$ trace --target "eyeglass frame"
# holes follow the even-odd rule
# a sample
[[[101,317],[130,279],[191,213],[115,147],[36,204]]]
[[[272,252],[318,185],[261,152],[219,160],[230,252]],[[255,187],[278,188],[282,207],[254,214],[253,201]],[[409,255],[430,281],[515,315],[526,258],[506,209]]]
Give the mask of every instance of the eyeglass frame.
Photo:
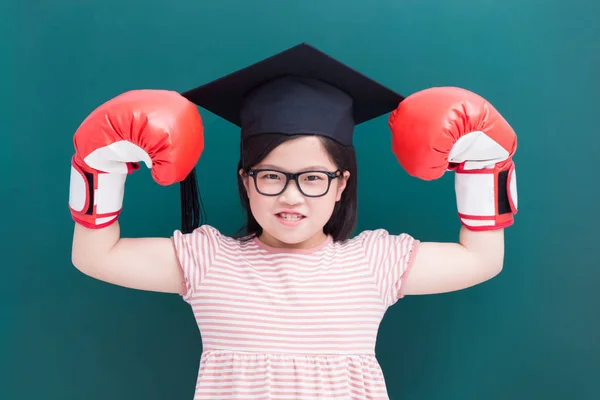
[[[295,182],[298,189],[303,196],[311,198],[316,198],[326,196],[330,189],[332,180],[342,177],[342,171],[338,169],[335,172],[319,170],[311,170],[292,173],[270,168],[255,169],[249,168],[246,172],[248,176],[253,178],[255,188],[258,193],[264,196],[272,197],[281,195],[286,190],[288,185],[291,180]],[[286,176],[286,181],[281,191],[275,194],[265,194],[259,190],[257,180],[255,179],[258,173],[267,171],[276,172]],[[323,194],[317,195],[309,195],[304,192],[299,184],[298,177],[303,174],[312,173],[324,173],[328,178],[327,188]]]

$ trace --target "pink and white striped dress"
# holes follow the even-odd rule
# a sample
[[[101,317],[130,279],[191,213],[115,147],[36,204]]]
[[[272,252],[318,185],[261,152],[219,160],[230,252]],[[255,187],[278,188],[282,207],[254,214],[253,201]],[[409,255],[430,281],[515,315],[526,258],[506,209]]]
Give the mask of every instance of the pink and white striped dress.
[[[283,250],[270,247],[257,240],[242,242],[223,235],[213,227],[205,225],[188,234],[174,232],[173,241],[185,278],[182,296],[191,306],[201,334],[203,347],[194,400],[261,399],[323,399],[388,400],[384,377],[374,353],[378,328],[386,309],[402,297],[402,281],[410,267],[419,242],[407,234],[393,235],[382,229],[363,232],[345,242],[335,242],[330,239],[318,247],[307,250]]]

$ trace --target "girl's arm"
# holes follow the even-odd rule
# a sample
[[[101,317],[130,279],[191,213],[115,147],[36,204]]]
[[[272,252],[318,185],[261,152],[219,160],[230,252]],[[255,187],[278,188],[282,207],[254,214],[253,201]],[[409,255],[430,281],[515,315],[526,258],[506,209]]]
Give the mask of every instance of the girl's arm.
[[[444,293],[459,290],[473,286],[491,279],[502,271],[504,256],[504,229],[481,231],[471,231],[463,226],[460,231],[460,238],[458,243],[424,242],[420,244],[411,269],[404,282],[404,293],[408,295]]]
[[[504,254],[504,229],[512,225],[518,208],[516,173],[513,157],[516,151],[517,139],[515,131],[496,109],[482,97],[465,89],[453,87],[435,87],[420,91],[407,97],[390,116],[389,122],[392,133],[393,151],[400,163],[411,176],[426,180],[438,179],[449,170],[454,171],[457,210],[462,226],[458,243],[422,243],[413,261],[412,269],[403,281],[405,294],[442,293],[466,288],[491,279],[502,270]]]
[[[93,278],[117,285],[135,289],[173,293],[179,293],[182,287],[183,275],[177,259],[172,241],[168,238],[120,238],[120,229],[118,221],[109,226],[101,229],[90,229],[76,223],[74,230],[72,253],[72,262],[79,271]]]
[[[134,90],[122,94],[100,105],[81,123],[74,135],[75,153],[71,160],[69,205],[75,224],[72,249],[72,261],[75,267],[85,274],[100,280],[126,287],[153,291],[179,293],[183,287],[183,273],[180,269],[173,242],[166,238],[121,238],[118,220],[122,206],[127,176],[140,167],[142,161],[151,169],[154,180],[164,186],[179,182],[189,175],[203,150],[203,126],[197,107],[175,91],[163,90]]]

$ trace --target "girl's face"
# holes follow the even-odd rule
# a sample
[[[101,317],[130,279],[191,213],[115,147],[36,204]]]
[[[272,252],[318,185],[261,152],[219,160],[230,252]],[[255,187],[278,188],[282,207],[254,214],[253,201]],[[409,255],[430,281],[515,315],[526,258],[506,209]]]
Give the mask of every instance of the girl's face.
[[[253,170],[266,169],[274,171],[257,172],[255,176],[246,176],[241,172],[252,212],[254,217],[263,230],[260,240],[269,246],[295,248],[308,248],[320,244],[325,238],[323,228],[331,216],[336,202],[339,201],[349,176],[349,172],[338,173],[338,177],[331,180],[328,192],[320,197],[309,197],[304,195],[294,181],[290,180],[282,193],[274,196],[266,196],[257,191],[257,186],[264,193],[277,193],[282,188],[286,178],[279,172],[296,173],[307,171],[317,171],[335,172],[339,169],[332,161],[318,137],[308,136],[290,140],[278,146],[258,164],[253,166]],[[327,187],[329,180],[325,175],[318,173],[310,173],[297,177],[302,189],[309,194],[322,194]]]

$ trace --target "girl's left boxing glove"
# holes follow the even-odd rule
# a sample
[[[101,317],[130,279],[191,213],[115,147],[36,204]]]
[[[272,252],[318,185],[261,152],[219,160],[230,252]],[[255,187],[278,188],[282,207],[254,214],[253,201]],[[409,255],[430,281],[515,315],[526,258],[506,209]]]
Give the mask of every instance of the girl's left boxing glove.
[[[139,168],[139,162],[143,162],[151,169],[154,180],[161,185],[169,185],[183,180],[192,170],[200,157],[204,147],[203,127],[201,118],[196,106],[176,92],[163,90],[138,90],[124,93],[98,107],[84,120],[74,135],[75,154],[72,158],[69,200],[69,206],[73,219],[78,223],[89,228],[103,228],[115,222],[122,208],[126,175]]]
[[[503,228],[512,225],[517,211],[517,191],[515,167],[512,158],[516,150],[517,138],[513,129],[494,107],[480,96],[464,89],[453,87],[435,87],[412,94],[403,100],[389,118],[389,126],[391,130],[393,151],[402,167],[411,175],[421,179],[430,180],[439,178],[448,170],[455,170],[455,184],[458,213],[462,224],[472,230],[486,230]]]

